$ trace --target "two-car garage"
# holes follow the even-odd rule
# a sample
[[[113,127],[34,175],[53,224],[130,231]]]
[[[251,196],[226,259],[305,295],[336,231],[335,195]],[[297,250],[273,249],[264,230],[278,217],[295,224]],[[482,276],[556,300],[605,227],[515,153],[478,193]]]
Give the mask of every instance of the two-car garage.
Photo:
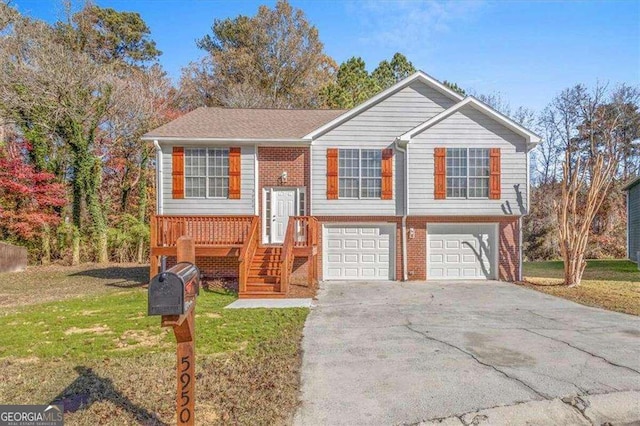
[[[396,244],[396,223],[364,224],[324,224],[323,229],[323,280],[395,280],[395,258],[396,250],[401,250],[400,244]],[[498,223],[427,223],[426,230],[426,257],[421,261],[426,263],[426,278],[430,280],[497,279],[498,247]],[[415,262],[419,258],[411,251],[408,256],[409,262],[409,271],[415,269]],[[409,245],[415,232],[409,232]]]

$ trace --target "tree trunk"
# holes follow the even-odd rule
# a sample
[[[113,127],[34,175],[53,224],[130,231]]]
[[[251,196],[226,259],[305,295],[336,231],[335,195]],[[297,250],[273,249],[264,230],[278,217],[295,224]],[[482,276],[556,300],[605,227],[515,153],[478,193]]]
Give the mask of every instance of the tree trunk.
[[[92,223],[93,233],[96,238],[96,259],[98,263],[107,263],[109,259],[108,254],[107,225],[102,204],[99,198],[99,190],[101,185],[102,169],[102,164],[100,159],[95,157],[91,159],[93,163],[90,173],[86,182],[85,192],[87,196],[87,206]]]
[[[148,198],[147,179],[147,170],[146,170],[148,162],[149,154],[146,146],[143,148],[140,169],[140,178],[138,184],[139,191],[138,214],[138,218],[141,224],[145,222]],[[137,248],[137,262],[141,264],[145,261],[144,257],[145,239],[144,235],[141,234],[138,239]]]
[[[77,227],[72,226],[72,258],[71,262],[72,266],[80,265],[80,233]]]
[[[97,255],[97,263],[108,263],[109,259],[108,252],[108,242],[106,229],[98,232],[97,235],[97,245],[96,249]]]
[[[41,262],[43,265],[47,265],[51,263],[51,242],[50,229],[49,225],[44,224],[43,228],[42,237],[42,253]]]

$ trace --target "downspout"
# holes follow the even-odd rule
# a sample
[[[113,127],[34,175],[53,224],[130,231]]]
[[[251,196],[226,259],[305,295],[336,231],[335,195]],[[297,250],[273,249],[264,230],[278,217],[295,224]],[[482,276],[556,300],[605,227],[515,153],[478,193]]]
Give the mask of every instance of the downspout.
[[[404,192],[402,224],[402,250],[403,272],[403,281],[408,281],[408,270],[407,247],[407,225],[406,225],[408,213],[408,197],[409,177],[408,168],[409,170],[408,146],[403,147],[400,145],[401,141],[397,140],[396,146],[399,151],[403,153],[404,157]]]
[[[530,195],[531,191],[530,184],[530,151],[532,150],[527,149],[526,156],[526,180],[527,198],[527,202],[526,209],[524,215],[521,215],[518,221],[519,231],[519,260],[518,281],[523,281],[523,218],[529,214],[530,208]]]
[[[153,142],[156,152],[156,214],[163,214],[163,173],[162,150],[161,146],[159,145],[158,140],[154,140]]]
[[[153,141],[156,152],[156,214],[163,215],[163,166],[162,149],[157,139]],[[163,273],[166,269],[166,256],[160,256],[160,268]]]

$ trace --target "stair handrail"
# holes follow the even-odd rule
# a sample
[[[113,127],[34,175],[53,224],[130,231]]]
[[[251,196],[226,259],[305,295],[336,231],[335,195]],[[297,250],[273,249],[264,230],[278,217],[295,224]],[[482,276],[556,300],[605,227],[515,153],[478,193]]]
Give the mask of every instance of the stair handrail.
[[[280,286],[280,292],[286,294],[288,293],[289,287],[289,280],[293,265],[294,231],[295,233],[296,217],[289,217],[281,254],[282,263],[281,263]]]
[[[238,260],[239,262],[239,293],[246,292],[247,284],[247,280],[251,263],[257,249],[259,240],[258,236],[259,222],[259,216],[254,216],[246,239],[240,251]]]

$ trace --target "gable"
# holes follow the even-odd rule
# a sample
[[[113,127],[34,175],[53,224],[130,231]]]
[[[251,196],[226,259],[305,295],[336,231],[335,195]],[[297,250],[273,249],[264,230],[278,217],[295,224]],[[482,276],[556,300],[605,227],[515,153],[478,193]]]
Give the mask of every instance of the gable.
[[[469,105],[466,105],[444,119],[425,129],[412,138],[417,141],[424,140],[438,140],[452,144],[465,144],[474,143],[497,146],[509,143],[518,151],[527,152],[527,142],[525,138],[507,127],[502,123]]]
[[[324,141],[339,140],[353,142],[380,142],[391,143],[400,135],[453,106],[457,102],[431,86],[419,80],[415,80],[409,84],[366,108],[317,137],[317,141]]]

